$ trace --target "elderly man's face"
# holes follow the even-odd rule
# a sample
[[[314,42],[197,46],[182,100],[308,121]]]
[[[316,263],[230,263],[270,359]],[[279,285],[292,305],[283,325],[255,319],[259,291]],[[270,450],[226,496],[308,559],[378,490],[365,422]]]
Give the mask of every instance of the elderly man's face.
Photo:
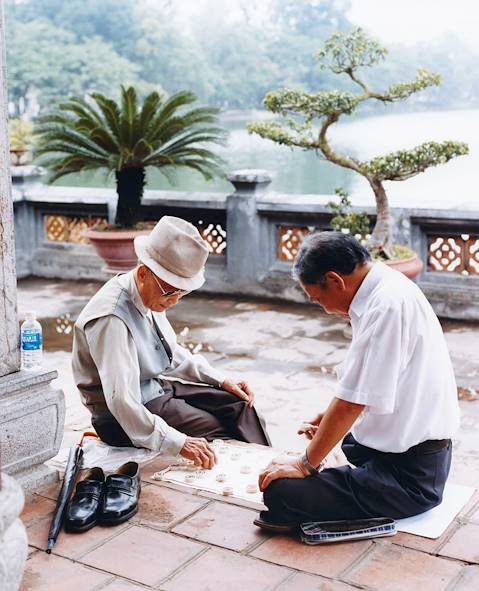
[[[155,275],[150,269],[145,266],[140,266],[137,275],[138,281],[137,283],[141,298],[145,306],[151,310],[157,312],[163,312],[174,306],[189,292],[177,289]]]
[[[301,284],[301,286],[308,296],[310,301],[320,305],[327,314],[334,314],[349,319],[349,314],[348,314],[351,298],[344,281],[340,275],[336,273],[330,273],[326,278],[326,282],[324,286],[317,284]]]

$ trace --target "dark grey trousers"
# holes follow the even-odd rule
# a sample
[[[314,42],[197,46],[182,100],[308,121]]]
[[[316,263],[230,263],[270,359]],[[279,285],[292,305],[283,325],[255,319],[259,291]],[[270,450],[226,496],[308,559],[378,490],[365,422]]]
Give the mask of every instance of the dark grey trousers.
[[[431,450],[424,451],[426,446],[417,446],[403,453],[384,453],[361,445],[349,434],[343,439],[342,448],[349,462],[357,467],[344,466],[326,469],[317,474],[304,479],[283,479],[274,481],[264,492],[264,503],[269,509],[267,519],[277,523],[300,523],[308,521],[324,521],[358,519],[376,517],[389,517],[397,519],[418,515],[441,503],[444,486],[449,473],[452,453],[450,441],[431,443]]]
[[[259,416],[254,408],[249,408],[246,403],[237,397],[223,390],[208,386],[185,384],[178,382],[162,380],[163,395],[150,401],[145,405],[148,410],[164,419],[168,425],[192,437],[203,437],[210,441],[216,438],[223,439],[235,439],[246,442],[264,445],[271,445],[265,426],[264,420]],[[112,415],[96,416],[92,415],[92,424],[98,435],[106,444],[117,446],[134,446],[128,436]]]

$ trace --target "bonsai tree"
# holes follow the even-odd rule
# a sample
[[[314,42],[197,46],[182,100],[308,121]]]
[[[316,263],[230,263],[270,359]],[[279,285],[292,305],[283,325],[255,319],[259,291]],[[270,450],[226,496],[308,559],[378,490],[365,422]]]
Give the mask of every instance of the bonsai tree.
[[[42,157],[39,162],[52,172],[48,181],[52,182],[63,176],[88,170],[105,169],[115,173],[118,202],[115,224],[124,228],[132,228],[138,223],[141,202],[145,185],[145,172],[148,167],[158,168],[168,177],[173,170],[182,167],[196,170],[207,180],[223,175],[221,167],[224,161],[206,146],[224,143],[225,133],[217,124],[218,109],[206,107],[189,108],[197,99],[193,92],[183,91],[166,98],[155,91],[150,93],[140,106],[135,88],[122,87],[120,103],[99,93],[92,93],[90,99],[73,98],[61,104],[54,110],[39,118],[36,133],[37,140],[36,155]]]
[[[322,70],[327,69],[338,75],[346,75],[358,88],[358,92],[328,91],[313,93],[302,90],[285,89],[268,93],[264,101],[266,109],[285,118],[283,124],[277,121],[253,123],[248,125],[249,132],[271,140],[279,144],[316,151],[329,161],[342,167],[355,171],[367,180],[375,196],[377,212],[376,224],[368,241],[368,249],[389,259],[393,257],[392,222],[384,181],[404,181],[424,171],[430,167],[445,163],[454,157],[469,153],[467,144],[454,141],[437,142],[429,141],[409,150],[400,150],[365,162],[349,155],[340,153],[329,143],[328,129],[345,115],[352,115],[361,104],[367,101],[378,101],[384,104],[402,101],[418,92],[441,83],[441,76],[420,68],[414,81],[395,84],[384,92],[369,87],[360,74],[360,69],[372,67],[385,59],[388,51],[359,28],[347,34],[339,32],[330,36],[322,49],[315,56]]]
[[[14,164],[20,164],[24,156],[32,147],[33,131],[33,125],[31,122],[21,118],[17,118],[9,121],[9,130],[10,152],[12,156],[15,156],[15,160]]]
[[[355,236],[362,242],[366,241],[370,236],[370,228],[371,222],[367,211],[357,212],[353,211],[349,193],[341,187],[337,187],[335,191],[336,196],[339,197],[339,203],[332,201],[328,202],[327,206],[333,214],[330,222],[333,229],[339,231],[347,232]]]

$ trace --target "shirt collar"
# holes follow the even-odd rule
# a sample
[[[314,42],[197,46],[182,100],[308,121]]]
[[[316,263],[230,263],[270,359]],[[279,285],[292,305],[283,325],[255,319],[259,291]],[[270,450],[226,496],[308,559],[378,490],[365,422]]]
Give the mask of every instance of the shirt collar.
[[[349,314],[351,317],[351,312],[355,317],[360,317],[364,311],[369,296],[390,270],[384,263],[374,263],[372,267],[363,280],[358,290],[352,300],[349,309]]]
[[[119,276],[118,280],[122,286],[128,293],[132,302],[139,311],[143,316],[147,316],[149,311],[149,310],[144,304],[139,293],[135,280],[134,274],[136,270],[132,270]]]

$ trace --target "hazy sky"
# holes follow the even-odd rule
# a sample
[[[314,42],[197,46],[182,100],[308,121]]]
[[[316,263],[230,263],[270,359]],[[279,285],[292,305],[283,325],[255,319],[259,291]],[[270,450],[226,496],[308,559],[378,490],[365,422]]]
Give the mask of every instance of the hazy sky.
[[[380,38],[384,42],[398,42],[413,43],[417,41],[428,41],[448,33],[454,33],[479,48],[479,2],[475,0],[352,0],[351,20],[362,26]],[[207,11],[214,15],[217,20],[233,20],[241,15],[241,5],[253,6],[256,19],[261,20],[267,13],[270,0],[175,0],[173,6],[176,13],[187,26],[194,21],[195,15]],[[150,0],[153,4],[157,0]]]
[[[479,5],[477,0],[352,0],[351,19],[381,37],[383,41],[402,42],[428,41],[448,33],[455,33],[465,40],[474,45],[479,47]]]

